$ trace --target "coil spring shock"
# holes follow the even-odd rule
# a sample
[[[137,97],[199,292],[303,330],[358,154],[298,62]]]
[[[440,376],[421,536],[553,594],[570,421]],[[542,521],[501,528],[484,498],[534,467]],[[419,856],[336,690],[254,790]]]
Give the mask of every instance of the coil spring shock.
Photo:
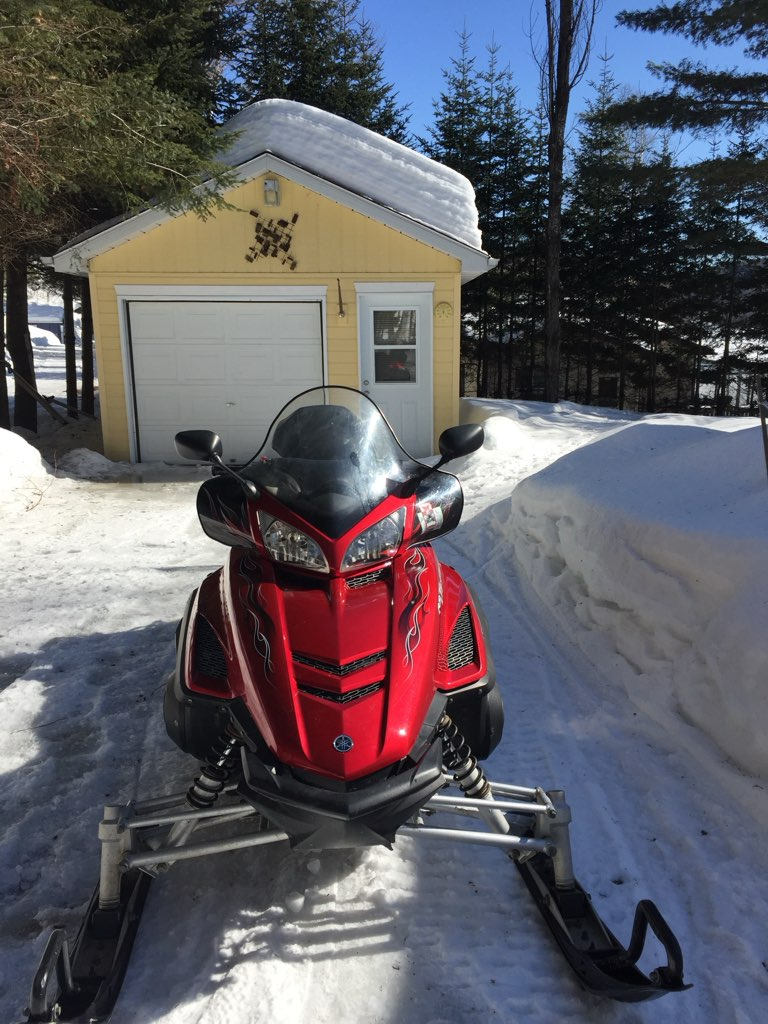
[[[444,712],[439,724],[439,730],[442,736],[444,765],[453,774],[456,781],[466,795],[473,798],[486,799],[491,797],[491,788],[484,773],[464,736],[448,714]]]
[[[464,736],[448,714],[443,713],[438,727],[442,737],[444,766],[452,772],[455,780],[467,797],[493,801],[493,795],[491,786]],[[492,807],[479,808],[479,816],[496,832],[507,835],[511,830],[510,822],[502,812]]]
[[[230,779],[237,764],[237,752],[240,746],[240,740],[225,730],[213,745],[206,759],[200,766],[200,773],[195,778],[186,795],[187,804],[197,809],[206,809],[212,807]]]

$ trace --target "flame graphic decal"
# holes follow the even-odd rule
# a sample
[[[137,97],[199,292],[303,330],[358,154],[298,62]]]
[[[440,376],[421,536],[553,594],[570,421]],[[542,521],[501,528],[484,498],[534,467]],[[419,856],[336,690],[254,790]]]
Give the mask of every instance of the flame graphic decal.
[[[258,616],[254,610],[254,606],[260,606],[262,586],[259,586],[255,599],[253,593],[253,585],[249,589],[249,611],[254,621],[254,647],[263,659],[265,675],[269,677],[273,670],[273,665],[271,657],[271,647],[269,641],[262,631],[260,621]]]
[[[426,557],[419,548],[406,560],[405,566],[411,590],[411,601],[409,606],[410,618],[405,638],[405,650],[404,665],[412,672],[414,665],[414,653],[418,647],[421,640],[421,614],[429,597],[429,588],[423,588],[422,577],[427,568]]]
[[[263,602],[261,585],[256,589],[255,584],[249,578],[244,570],[248,556],[239,565],[239,574],[248,584],[246,595],[247,611],[253,621],[253,647],[262,659],[264,666],[264,674],[268,679],[274,669],[271,657],[271,646],[262,629],[261,622],[257,611]]]

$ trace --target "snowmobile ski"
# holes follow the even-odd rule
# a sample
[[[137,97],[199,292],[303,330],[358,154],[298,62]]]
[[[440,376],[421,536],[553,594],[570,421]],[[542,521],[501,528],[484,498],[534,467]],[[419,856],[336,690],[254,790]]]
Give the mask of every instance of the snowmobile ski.
[[[629,946],[625,948],[616,938],[594,909],[590,896],[575,879],[567,888],[558,889],[551,857],[538,853],[526,860],[516,860],[516,865],[563,954],[586,990],[596,995],[624,1002],[637,1002],[659,997],[667,993],[683,991],[693,986],[683,983],[683,958],[679,943],[655,904],[647,899],[639,901],[636,909]],[[662,945],[667,957],[667,965],[656,968],[648,977],[637,965],[642,954],[649,925]]]
[[[100,885],[96,886],[70,954],[65,928],[57,927],[52,932],[33,981],[26,1024],[91,1024],[108,1021],[120,991],[138,928],[150,882],[152,877],[136,868],[121,875],[119,906],[105,910],[99,906]],[[56,986],[52,993],[52,982],[55,976]]]

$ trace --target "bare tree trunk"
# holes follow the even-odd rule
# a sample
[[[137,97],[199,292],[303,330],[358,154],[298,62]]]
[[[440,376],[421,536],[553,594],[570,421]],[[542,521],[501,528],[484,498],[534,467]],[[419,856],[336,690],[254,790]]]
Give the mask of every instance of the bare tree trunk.
[[[0,313],[0,429],[11,429],[5,361],[5,319],[4,315],[5,305],[4,291],[5,283],[5,277],[4,266],[0,262],[0,305],[2,309]]]
[[[93,344],[93,319],[89,283],[88,278],[83,278],[81,285],[81,360],[82,364],[81,381],[81,408],[83,412],[92,416],[95,410],[94,399],[94,367]]]
[[[65,349],[66,387],[67,413],[73,419],[78,419],[78,397],[76,351],[76,343],[74,323],[73,298],[73,284],[72,277],[68,275],[63,278],[63,338]]]
[[[15,373],[28,383],[35,390],[36,383],[31,344],[28,325],[27,284],[27,270],[25,257],[18,257],[6,263],[6,311],[7,349],[12,361]],[[13,422],[15,427],[21,427],[37,434],[38,427],[36,399],[24,389],[16,385]]]
[[[546,50],[543,56],[537,57],[549,127],[548,152],[548,204],[546,230],[545,311],[544,335],[545,343],[545,401],[556,402],[559,397],[561,329],[561,289],[560,266],[565,136],[570,96],[573,88],[583,76],[587,66],[593,27],[600,0],[545,0]]]
[[[556,402],[559,397],[561,330],[561,285],[560,268],[562,220],[563,178],[563,167],[568,94],[555,98],[551,109],[550,132],[548,149],[549,171],[548,204],[546,228],[545,311],[544,329],[545,351],[545,401]],[[560,88],[560,59],[558,59],[558,91]],[[572,0],[561,0],[561,7],[569,5]]]

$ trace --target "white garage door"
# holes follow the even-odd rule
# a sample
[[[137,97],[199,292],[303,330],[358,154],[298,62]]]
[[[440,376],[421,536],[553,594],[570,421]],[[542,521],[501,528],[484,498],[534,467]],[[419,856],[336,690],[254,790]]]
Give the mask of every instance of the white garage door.
[[[245,462],[260,445],[275,414],[291,398],[303,390],[323,383],[321,308],[319,302],[130,301],[129,306],[130,335],[138,457],[140,461],[163,460],[179,462],[172,439],[180,429],[209,428],[222,435],[225,461]]]

